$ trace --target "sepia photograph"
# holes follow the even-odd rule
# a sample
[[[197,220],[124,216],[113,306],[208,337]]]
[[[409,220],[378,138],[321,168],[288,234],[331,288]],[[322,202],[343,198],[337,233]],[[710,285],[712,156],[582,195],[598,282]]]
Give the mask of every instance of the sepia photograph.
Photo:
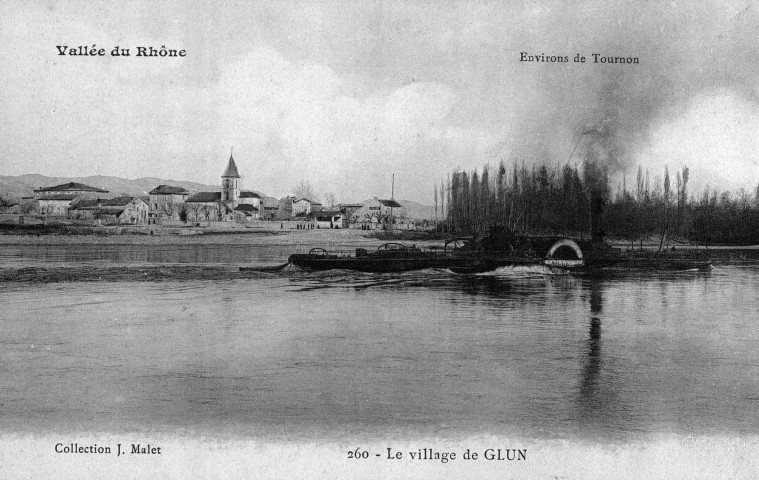
[[[747,0],[697,2],[388,0],[146,1],[0,0],[0,476],[7,478],[151,478],[178,479],[303,478],[641,479],[757,478],[759,469],[759,9]]]

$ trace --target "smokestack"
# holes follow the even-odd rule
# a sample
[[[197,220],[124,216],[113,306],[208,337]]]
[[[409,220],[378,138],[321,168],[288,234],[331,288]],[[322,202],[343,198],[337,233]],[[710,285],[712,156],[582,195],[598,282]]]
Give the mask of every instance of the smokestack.
[[[590,207],[591,216],[590,220],[591,226],[591,234],[593,242],[603,242],[605,235],[604,227],[605,221],[605,199],[596,192],[591,192]]]
[[[605,235],[604,227],[605,221],[605,208],[609,192],[608,185],[608,170],[607,163],[598,159],[592,150],[588,152],[588,157],[584,163],[584,182],[589,195],[590,207],[590,226],[592,241],[597,242],[602,242]]]

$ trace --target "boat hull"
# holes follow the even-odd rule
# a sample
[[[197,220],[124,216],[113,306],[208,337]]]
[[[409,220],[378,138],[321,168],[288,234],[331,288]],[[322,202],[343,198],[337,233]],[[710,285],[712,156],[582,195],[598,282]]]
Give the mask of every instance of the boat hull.
[[[439,268],[443,269],[458,266],[466,266],[469,261],[465,258],[458,258],[432,255],[428,256],[410,256],[390,258],[350,257],[344,257],[329,255],[292,254],[288,262],[299,267],[314,270],[321,270],[342,269],[366,272],[386,273]]]
[[[292,254],[289,258],[289,263],[304,268],[315,270],[343,269],[366,272],[382,273],[429,269],[448,269],[455,273],[467,274],[487,272],[500,267],[522,265],[541,265],[541,259],[530,257],[490,257],[470,255],[436,254],[429,254],[401,256],[390,258],[379,258],[354,256],[344,257],[333,255]]]
[[[488,251],[469,249],[439,252],[427,251],[395,243],[385,244],[373,253],[362,248],[356,249],[355,253],[331,253],[316,247],[306,254],[292,254],[287,261],[292,265],[313,270],[326,270],[339,269],[379,273],[399,272],[428,269],[448,269],[455,273],[470,274],[489,272],[501,267],[545,265],[553,271],[587,273],[650,271],[708,270],[712,264],[703,252],[673,252],[622,251],[601,245],[585,244],[585,251],[574,241],[563,239],[553,244],[544,256],[536,255],[534,250]]]

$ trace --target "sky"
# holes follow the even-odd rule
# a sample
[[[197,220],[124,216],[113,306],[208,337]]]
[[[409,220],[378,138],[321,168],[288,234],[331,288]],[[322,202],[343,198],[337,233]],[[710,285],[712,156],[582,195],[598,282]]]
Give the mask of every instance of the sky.
[[[280,197],[291,193],[300,180],[309,181],[320,194],[334,193],[342,203],[390,195],[391,175],[395,173],[395,197],[433,204],[433,187],[454,170],[515,163],[580,164],[590,151],[608,165],[616,182],[624,175],[630,185],[640,164],[653,178],[689,166],[691,193],[705,188],[753,190],[759,182],[759,11],[749,2],[569,2],[358,1],[172,2],[31,2],[0,0],[0,160],[0,175],[35,173],[51,176],[115,175],[128,178],[155,177],[218,184],[232,148],[244,187]],[[105,57],[59,56],[56,45],[105,47]],[[136,46],[186,50],[184,58],[137,58]],[[591,54],[639,58],[639,64],[593,64]],[[569,62],[521,62],[521,53],[569,57]],[[130,49],[131,57],[110,57],[109,52],[116,46]],[[586,63],[572,62],[577,53],[587,57]]]

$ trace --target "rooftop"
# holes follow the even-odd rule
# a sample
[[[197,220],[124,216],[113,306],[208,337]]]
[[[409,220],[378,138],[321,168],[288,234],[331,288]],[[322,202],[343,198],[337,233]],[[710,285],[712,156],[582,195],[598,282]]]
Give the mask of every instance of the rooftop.
[[[398,208],[403,206],[393,199],[378,199],[379,203],[386,207],[389,207]]]
[[[253,212],[258,212],[259,210],[255,206],[248,204],[240,204],[234,209],[238,211]]]
[[[114,215],[118,216],[122,214],[124,210],[123,208],[114,206],[109,206],[111,207],[104,207],[99,209],[95,211],[95,216],[102,215]]]
[[[341,216],[344,212],[340,210],[322,210],[324,211],[312,212],[307,216],[311,218],[316,218],[320,219],[325,218],[328,220],[335,216]]]
[[[186,203],[200,203],[219,202],[221,199],[221,192],[199,192],[185,200]]]
[[[249,191],[241,191],[240,194],[240,198],[262,198],[260,197],[262,196],[255,192]]]
[[[83,199],[76,202],[73,206],[72,204],[72,209],[76,210],[91,209],[98,209],[100,204],[106,200],[101,199],[97,199],[87,200]]]
[[[49,187],[45,187],[33,190],[36,192],[54,192],[77,191],[86,191],[102,193],[108,193],[108,191],[106,190],[80,183],[74,182],[69,182],[67,183]]]
[[[235,163],[231,154],[227,167],[222,175],[223,178],[241,178],[239,174]]]
[[[149,194],[154,195],[168,195],[172,194],[181,195],[189,195],[189,192],[185,188],[167,185],[160,185],[151,191],[150,190]]]
[[[107,200],[103,202],[103,206],[124,206],[132,202],[136,198],[140,197],[125,196],[121,196]]]

